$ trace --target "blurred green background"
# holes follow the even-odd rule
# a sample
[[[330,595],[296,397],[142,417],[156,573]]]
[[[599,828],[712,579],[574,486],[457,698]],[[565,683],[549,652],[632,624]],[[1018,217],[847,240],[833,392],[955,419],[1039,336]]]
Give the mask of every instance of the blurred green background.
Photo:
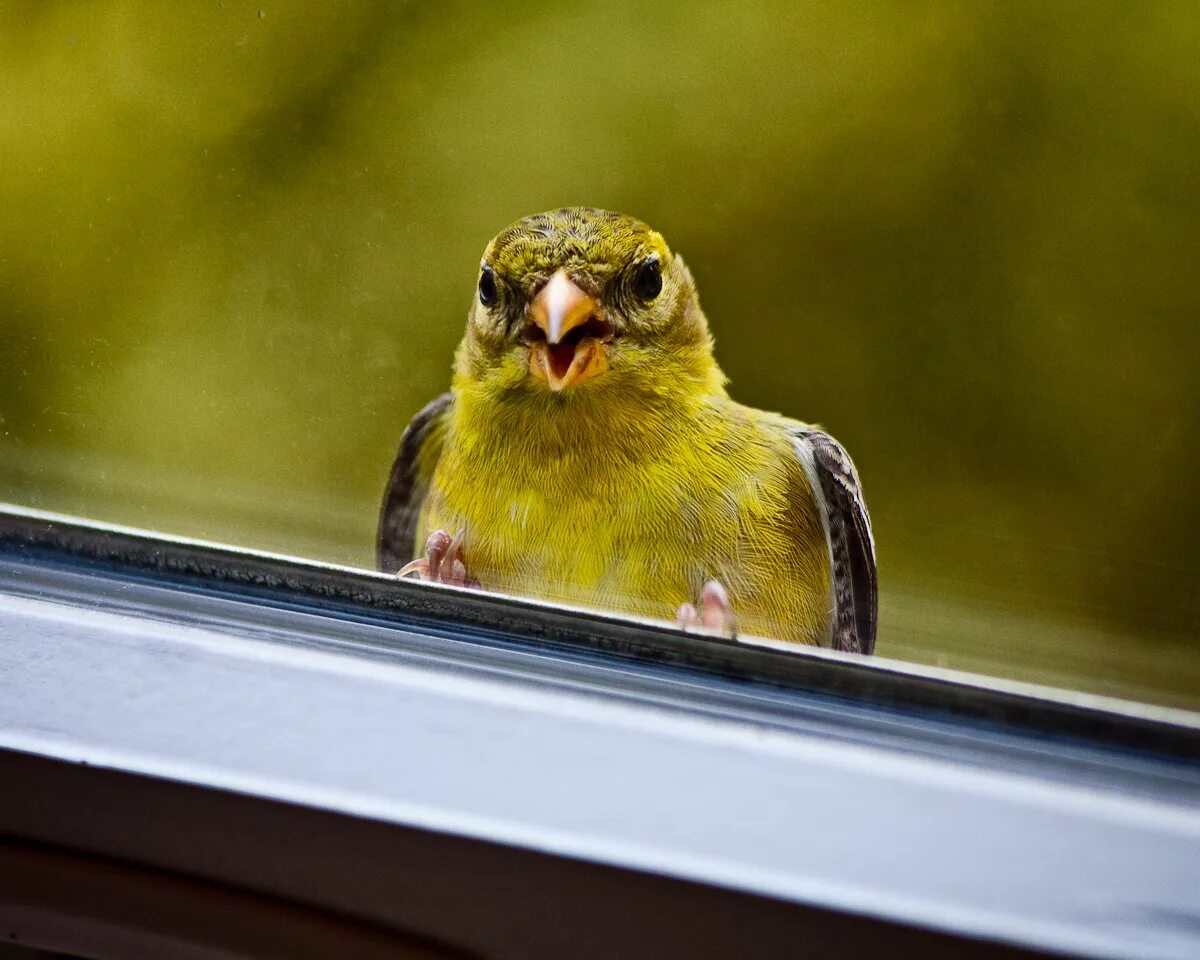
[[[407,418],[445,386],[484,244],[522,214],[572,203],[632,212],[660,229],[693,267],[737,399],[827,425],[856,457],[876,525],[882,589],[881,655],[1200,708],[1199,428],[1200,424],[1200,4],[923,2],[514,4],[0,2],[0,499],[198,537],[369,567],[378,499]]]

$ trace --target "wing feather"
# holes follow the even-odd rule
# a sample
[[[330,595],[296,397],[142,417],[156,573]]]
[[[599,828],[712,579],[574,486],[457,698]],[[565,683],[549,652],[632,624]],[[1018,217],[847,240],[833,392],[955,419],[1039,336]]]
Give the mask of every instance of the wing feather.
[[[857,473],[847,452],[833,437],[816,428],[799,428],[790,432],[794,447],[802,463],[821,512],[830,552],[830,564],[834,607],[831,618],[830,641],[834,649],[870,654],[874,651],[878,608],[875,551],[871,525]]]
[[[446,418],[452,401],[451,393],[444,393],[416,414],[404,432],[383,498],[377,537],[377,565],[383,572],[394,572],[414,558],[416,532],[421,509],[425,500],[433,470],[441,451]]]

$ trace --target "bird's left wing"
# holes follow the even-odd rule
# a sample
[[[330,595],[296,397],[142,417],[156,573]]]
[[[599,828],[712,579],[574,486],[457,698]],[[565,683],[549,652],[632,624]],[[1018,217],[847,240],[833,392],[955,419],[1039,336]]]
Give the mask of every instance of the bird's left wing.
[[[870,521],[855,468],[845,449],[827,433],[811,427],[798,427],[788,431],[793,445],[803,466],[821,515],[829,547],[834,608],[831,627],[831,641],[834,649],[870,654],[874,651],[877,616],[877,583],[874,543]]]
[[[447,418],[453,395],[445,393],[424,407],[412,420],[404,432],[383,499],[377,535],[377,565],[382,572],[395,572],[413,558],[418,521],[434,469],[441,454]]]

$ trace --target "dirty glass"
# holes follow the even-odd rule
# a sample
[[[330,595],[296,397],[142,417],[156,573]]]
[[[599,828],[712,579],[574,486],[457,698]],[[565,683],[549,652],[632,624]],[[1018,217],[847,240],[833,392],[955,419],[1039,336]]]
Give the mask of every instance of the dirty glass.
[[[574,203],[625,211],[658,228],[692,268],[736,400],[824,426],[850,450],[862,478],[879,552],[879,655],[1183,706],[1200,707],[1200,513],[1197,509],[1200,316],[1200,8],[1189,2],[1111,5],[1101,17],[1075,5],[922,3],[544,4],[20,2],[4,0],[0,23],[0,500],[155,530],[372,568],[378,503],[405,423],[446,387],[486,241],[518,216]]]

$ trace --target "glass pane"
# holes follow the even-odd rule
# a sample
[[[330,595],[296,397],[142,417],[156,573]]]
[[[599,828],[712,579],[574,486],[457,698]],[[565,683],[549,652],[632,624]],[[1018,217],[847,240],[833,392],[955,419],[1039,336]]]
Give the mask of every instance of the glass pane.
[[[825,426],[855,457],[880,557],[879,655],[1180,705],[1200,707],[1200,525],[1197,521],[1197,341],[1200,143],[1199,14],[1194,4],[1157,5],[1088,18],[1042,3],[970,10],[960,4],[736,4],[700,12],[691,4],[595,6],[214,3],[203,6],[101,1],[84,5],[6,2],[0,34],[0,500],[158,530],[372,568],[378,505],[407,420],[447,387],[487,241],[519,216],[576,202],[632,213],[654,226],[692,270],[736,401]],[[706,543],[703,523],[649,508],[646,528]],[[596,533],[567,518],[559,536],[586,540]],[[598,449],[598,471],[619,452]]]

